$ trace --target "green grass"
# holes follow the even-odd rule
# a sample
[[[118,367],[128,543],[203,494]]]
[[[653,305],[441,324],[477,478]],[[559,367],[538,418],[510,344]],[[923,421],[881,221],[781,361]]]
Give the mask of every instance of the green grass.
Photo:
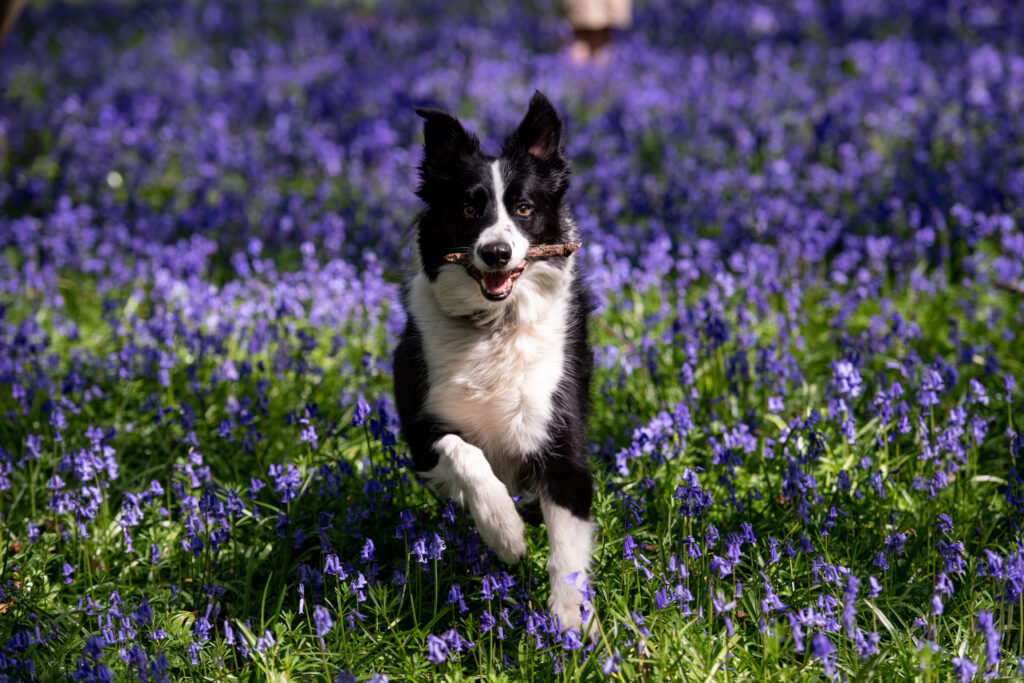
[[[61,680],[74,670],[87,636],[103,630],[79,599],[96,601],[98,615],[106,615],[112,590],[132,609],[147,597],[155,618],[134,635],[121,628],[128,647],[136,636],[152,656],[165,651],[173,677],[213,680],[297,680],[383,673],[391,680],[600,680],[605,658],[617,658],[616,680],[820,680],[828,677],[809,651],[814,628],[805,628],[806,648],[797,652],[788,619],[762,613],[763,573],[792,612],[838,599],[830,618],[840,619],[844,583],[820,580],[815,563],[847,568],[860,579],[856,625],[879,634],[878,653],[861,659],[847,637],[831,632],[838,673],[852,680],[950,680],[955,653],[984,662],[984,637],[974,629],[977,609],[993,610],[1004,653],[998,676],[1013,677],[1021,647],[1021,607],[999,601],[1000,583],[975,576],[974,563],[986,548],[1003,554],[1013,549],[1016,518],[1004,497],[1010,463],[1006,431],[1015,418],[991,382],[988,436],[969,454],[966,470],[931,499],[912,486],[916,475],[930,476],[917,429],[880,448],[874,437],[894,429],[869,415],[874,377],[909,355],[953,357],[945,319],[955,317],[965,338],[992,343],[1005,361],[1004,371],[1020,373],[1020,359],[985,323],[986,310],[1009,310],[1014,302],[989,292],[969,317],[956,304],[973,292],[956,288],[931,298],[905,292],[893,298],[893,309],[920,326],[919,338],[896,342],[861,368],[867,388],[853,403],[857,434],[848,445],[832,420],[793,433],[785,444],[800,450],[816,432],[823,446],[820,458],[801,467],[817,479],[802,521],[799,497],[784,493],[781,431],[792,418],[826,413],[832,360],[843,356],[823,292],[806,291],[800,332],[803,348],[790,344],[806,380],[787,388],[781,414],[767,410],[768,389],[759,386],[754,348],[778,338],[772,316],[752,321],[745,347],[736,338],[691,360],[677,338],[666,337],[675,294],[623,292],[593,324],[593,342],[629,353],[648,345],[655,369],[602,367],[595,377],[590,439],[606,455],[596,462],[596,541],[592,574],[601,633],[592,652],[570,651],[547,635],[538,640],[517,621],[525,609],[544,610],[547,545],[542,528],[528,528],[528,556],[515,566],[485,565],[509,573],[516,586],[507,600],[481,598],[481,567],[468,566],[458,545],[476,536],[464,510],[445,522],[443,503],[413,481],[398,461],[403,449],[383,447],[365,426],[351,426],[355,395],[384,396],[391,386],[385,363],[390,343],[375,315],[335,331],[342,343],[318,329],[303,351],[299,319],[279,326],[292,331],[253,355],[233,336],[200,349],[166,345],[174,359],[166,386],[143,372],[123,381],[91,364],[81,386],[98,386],[103,396],[80,401],[61,442],[55,443],[44,405],[34,404],[29,417],[1,426],[4,446],[20,460],[28,432],[42,436],[43,454],[12,473],[13,485],[0,495],[4,524],[2,641],[21,628],[53,625],[53,637],[28,649],[42,680]],[[148,315],[147,301],[127,297],[105,316],[86,283],[67,281],[67,310],[80,327],[74,342],[52,332],[52,315],[29,296],[14,305],[7,319],[34,316],[51,334],[47,351],[58,360],[48,371],[56,379],[76,372],[76,354],[114,355],[133,342],[130,334],[115,334],[108,321]],[[213,505],[226,503],[231,489],[246,503],[251,477],[264,478],[272,463],[293,463],[301,474],[301,495],[284,506],[268,485],[230,523],[230,535],[215,552],[208,543],[195,556],[185,548],[182,500],[196,502],[202,493],[185,470],[199,455],[209,470]],[[88,447],[87,425],[106,428],[120,471],[83,536],[69,513],[47,510],[47,483],[63,456]],[[629,445],[633,429],[686,399],[696,428],[671,434],[644,457],[628,461],[628,475],[610,471],[608,456]],[[711,549],[704,538],[709,524],[725,534],[738,531],[747,522],[758,539],[724,579],[710,568]],[[955,590],[938,616],[929,604],[940,562],[935,543],[941,538],[963,540],[966,572],[952,575]],[[334,515],[324,540],[350,568],[347,581],[327,575],[321,589],[306,585],[304,614],[299,614],[298,568],[324,569],[324,554],[316,534],[322,512]],[[412,510],[418,531],[443,533],[450,545],[438,561],[415,562],[408,539],[395,538],[401,510]],[[686,468],[704,468],[699,482],[717,501],[701,518],[680,516],[673,494]],[[712,464],[713,442],[743,421],[751,427],[757,447],[735,467]],[[249,401],[259,436],[249,451],[217,434],[231,401]],[[155,479],[165,492],[144,508],[144,521],[129,530],[136,552],[126,552],[120,525],[122,492],[141,492]],[[453,629],[474,646],[438,666],[427,660],[426,638]],[[967,376],[982,376],[981,358],[960,367],[961,381],[934,412],[941,423],[963,398]],[[682,582],[692,594],[689,614],[656,606],[658,589]],[[852,338],[865,332],[880,305],[864,301],[840,328]],[[885,538],[896,530],[907,535],[904,553],[889,556],[887,572],[871,565]],[[806,535],[814,551],[769,563],[767,536],[796,547]],[[480,628],[484,609],[495,615],[505,606],[514,620],[502,639]],[[226,359],[252,364],[252,374],[233,382],[211,380]],[[326,607],[335,624],[321,641],[314,633],[310,611],[317,601]],[[693,535],[703,555],[685,559],[686,580],[672,573],[670,557],[685,558],[683,539]],[[299,440],[298,419],[310,410],[320,438],[315,451]],[[192,665],[195,621],[210,612],[211,629]],[[627,533],[645,559],[650,578],[622,553]],[[347,472],[323,492],[317,468],[338,466]],[[923,618],[942,654],[917,646],[922,634],[913,619]],[[274,532],[279,512],[287,515],[286,537],[301,529],[309,539],[299,544]],[[110,643],[101,660],[121,677],[129,673]],[[452,584],[460,585],[468,608],[465,614],[445,600]],[[832,505],[842,510],[826,538],[818,532]],[[955,529],[943,536],[934,525],[939,512],[951,515]],[[743,357],[751,368],[746,377],[728,376],[727,367]],[[714,594],[737,603],[725,616],[714,613]],[[883,500],[871,489],[869,473],[886,474]],[[679,367],[689,361],[695,366],[692,386],[679,382]],[[357,597],[352,576],[374,577],[378,579]],[[868,573],[883,586],[877,598],[866,599]],[[18,410],[9,390],[0,393],[0,411]],[[376,545],[372,563],[358,559],[368,537]],[[277,644],[257,653],[255,640],[267,631]],[[392,570],[410,568],[405,585],[392,585]],[[851,475],[851,491],[836,488],[840,469]],[[76,567],[69,584],[61,583],[64,562]],[[194,412],[194,425],[183,425],[183,402]],[[34,543],[27,538],[30,520],[42,530]],[[247,652],[226,642],[226,626]],[[856,469],[861,457],[875,463],[867,472]],[[707,291],[704,284],[687,295],[695,301]],[[150,543],[160,555],[150,563]]]

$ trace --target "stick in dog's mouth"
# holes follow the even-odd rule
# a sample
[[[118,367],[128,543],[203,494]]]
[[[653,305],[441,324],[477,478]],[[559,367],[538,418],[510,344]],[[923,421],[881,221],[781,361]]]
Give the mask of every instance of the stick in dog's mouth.
[[[526,268],[527,262],[558,257],[566,258],[582,247],[582,242],[570,242],[561,244],[532,246],[527,249],[526,258],[513,269],[501,271],[482,271],[473,264],[472,255],[468,252],[456,252],[445,255],[444,259],[450,263],[464,266],[469,274],[477,281],[485,298],[494,301],[501,301],[509,296],[515,282]]]
[[[567,257],[581,248],[582,242],[569,242],[560,244],[546,245],[536,245],[528,247],[525,261],[542,260],[557,257]],[[472,254],[468,251],[450,253],[444,256],[445,261],[459,265],[472,266]]]

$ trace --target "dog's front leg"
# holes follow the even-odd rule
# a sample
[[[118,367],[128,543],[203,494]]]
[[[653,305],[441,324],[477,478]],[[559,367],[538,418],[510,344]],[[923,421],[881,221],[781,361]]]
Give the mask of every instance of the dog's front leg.
[[[483,541],[496,552],[500,559],[511,564],[525,555],[524,524],[518,513],[506,487],[496,476],[481,450],[454,434],[448,434],[435,441],[432,447],[438,458],[437,464],[423,475],[441,491],[453,498],[460,498],[468,506]]]
[[[590,519],[579,516],[566,507],[542,496],[541,507],[549,541],[550,553],[547,565],[551,588],[549,607],[552,616],[557,617],[562,630],[573,628],[583,632],[584,624],[581,609],[586,587],[588,567],[592,548],[593,525]],[[596,635],[596,629],[592,627],[589,636],[593,641]],[[588,625],[593,615],[593,607],[589,606]]]

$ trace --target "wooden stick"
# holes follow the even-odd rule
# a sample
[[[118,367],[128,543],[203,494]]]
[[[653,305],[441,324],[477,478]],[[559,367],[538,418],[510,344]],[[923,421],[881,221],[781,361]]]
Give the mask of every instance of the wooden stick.
[[[526,254],[526,260],[539,260],[556,257],[568,257],[582,247],[582,242],[570,242],[570,243],[547,245],[538,245],[529,247]],[[472,264],[472,257],[471,253],[465,252],[457,252],[445,255],[444,259],[448,262],[459,265],[467,266]]]
[[[1020,296],[1024,296],[1024,288],[1015,283],[1001,280],[995,280],[991,283],[997,288]]]

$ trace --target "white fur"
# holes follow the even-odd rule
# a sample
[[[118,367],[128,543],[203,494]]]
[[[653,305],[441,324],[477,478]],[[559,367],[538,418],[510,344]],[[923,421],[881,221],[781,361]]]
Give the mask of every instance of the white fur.
[[[497,219],[494,224],[483,230],[478,237],[473,252],[473,259],[477,269],[486,270],[490,268],[482,259],[479,254],[480,247],[493,242],[505,242],[511,246],[512,252],[509,262],[508,267],[513,268],[523,261],[530,243],[518,229],[506,210],[504,203],[505,187],[501,176],[500,161],[496,159],[491,165],[491,174],[497,209]]]
[[[572,265],[562,269],[541,262],[529,264],[507,300],[493,303],[483,298],[477,284],[462,266],[446,265],[432,284],[421,270],[411,282],[411,303],[420,332],[429,374],[429,388],[424,409],[459,432],[469,442],[482,449],[494,472],[508,486],[514,486],[514,475],[525,456],[541,451],[548,439],[553,410],[552,399],[564,369],[568,293]],[[472,321],[456,316],[471,316]]]
[[[453,434],[448,434],[435,442],[434,447],[439,456],[438,464],[424,476],[444,494],[467,504],[484,542],[495,551],[503,561],[513,563],[525,555],[524,525],[505,486],[496,478],[481,450]]]
[[[551,614],[559,619],[562,630],[573,628],[583,631],[584,627],[580,608],[583,603],[582,589],[586,580],[593,540],[593,523],[575,516],[569,510],[542,497],[541,506],[550,546],[550,553],[547,565],[551,588],[551,593],[548,604]],[[590,638],[595,639],[596,631],[590,624],[594,607],[588,606],[590,613],[587,624],[590,628]]]

